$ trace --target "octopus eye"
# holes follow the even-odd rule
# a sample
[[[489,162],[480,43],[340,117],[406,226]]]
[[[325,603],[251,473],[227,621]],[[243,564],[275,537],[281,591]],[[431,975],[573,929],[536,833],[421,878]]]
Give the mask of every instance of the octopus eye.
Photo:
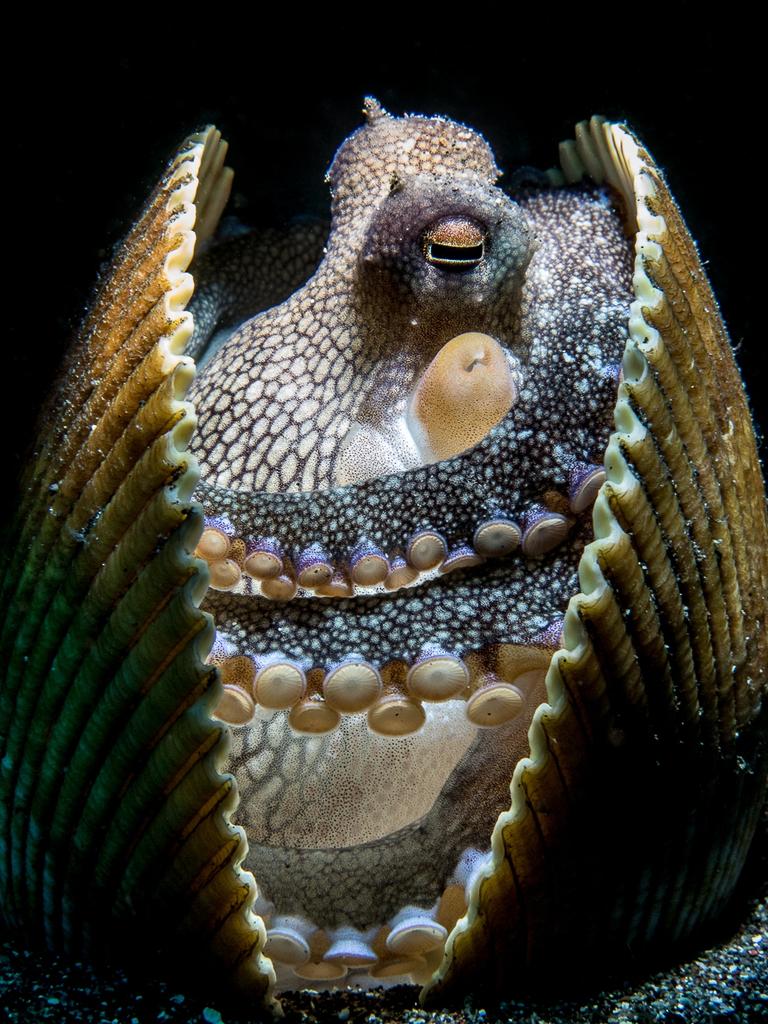
[[[439,219],[429,226],[423,235],[423,250],[426,260],[433,265],[451,269],[466,269],[479,265],[485,254],[485,231],[476,221],[466,216],[447,216]]]

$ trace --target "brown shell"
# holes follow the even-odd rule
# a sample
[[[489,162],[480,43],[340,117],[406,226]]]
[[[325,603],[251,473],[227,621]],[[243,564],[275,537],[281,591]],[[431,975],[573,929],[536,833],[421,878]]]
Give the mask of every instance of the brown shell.
[[[266,995],[270,967],[258,954],[265,936],[250,910],[256,894],[252,878],[237,870],[244,851],[244,835],[228,823],[237,799],[232,778],[221,773],[229,733],[209,716],[221,690],[214,670],[203,662],[213,639],[212,622],[198,608],[207,587],[207,569],[192,554],[202,530],[202,513],[190,501],[198,471],[185,449],[195,424],[194,409],[184,400],[195,366],[182,352],[192,332],[191,315],[184,311],[194,285],[187,271],[197,241],[214,229],[229,193],[231,174],[223,165],[226,147],[212,128],[183,144],[119,252],[69,359],[61,384],[42,419],[38,449],[26,476],[3,583],[2,684],[0,714],[3,755],[0,806],[0,888],[3,918],[33,941],[91,956],[142,940],[144,954],[157,947],[205,950],[206,959],[258,995]]]
[[[721,913],[738,878],[765,798],[766,602],[768,598],[768,554],[763,487],[747,405],[728,340],[694,246],[657,168],[624,127],[593,121],[578,131],[576,148],[566,150],[565,168],[579,155],[593,177],[606,178],[632,203],[636,225],[635,299],[613,434],[604,460],[608,478],[594,508],[595,537],[579,565],[582,593],[572,599],[566,618],[564,649],[555,655],[547,680],[549,704],[538,709],[530,731],[531,759],[518,764],[512,783],[512,808],[495,826],[493,870],[476,886],[472,908],[449,939],[446,959],[428,997],[441,1001],[471,980],[479,987],[522,983],[531,971],[578,974],[678,942]]]
[[[531,754],[514,771],[511,807],[493,831],[493,863],[475,885],[469,911],[452,933],[427,997],[438,1002],[476,988],[522,985],[529,971],[565,976],[602,957],[630,957],[680,941],[721,912],[739,875],[764,798],[768,523],[750,418],[730,346],[693,245],[657,168],[625,128],[592,120],[562,152],[566,178],[607,178],[624,198],[636,248],[635,301],[603,488],[594,508],[595,538],[580,562],[581,593],[570,601],[563,648],[554,656],[547,680],[549,703],[538,708],[530,732]],[[207,583],[206,567],[192,555],[202,528],[201,510],[190,500],[197,472],[186,450],[195,414],[184,398],[195,368],[182,351],[191,331],[189,266],[197,239],[212,233],[230,187],[220,135],[210,128],[183,145],[116,259],[41,426],[38,451],[25,479],[2,587],[2,688],[0,692],[0,892],[4,919],[31,939],[81,955],[139,944],[143,957],[160,949],[188,962],[201,959],[250,995],[269,1000],[272,966],[262,953],[265,929],[252,910],[257,888],[242,864],[246,836],[229,821],[238,800],[234,778],[221,773],[229,734],[210,714],[222,690],[215,670],[203,663],[212,639],[212,623],[198,608]]]

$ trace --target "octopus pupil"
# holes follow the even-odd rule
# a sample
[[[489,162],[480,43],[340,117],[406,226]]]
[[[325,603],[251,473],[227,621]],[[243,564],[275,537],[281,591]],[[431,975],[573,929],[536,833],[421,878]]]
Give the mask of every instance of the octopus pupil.
[[[433,263],[451,267],[462,267],[475,266],[482,261],[484,254],[484,242],[471,246],[455,246],[431,242],[427,246],[427,259]]]

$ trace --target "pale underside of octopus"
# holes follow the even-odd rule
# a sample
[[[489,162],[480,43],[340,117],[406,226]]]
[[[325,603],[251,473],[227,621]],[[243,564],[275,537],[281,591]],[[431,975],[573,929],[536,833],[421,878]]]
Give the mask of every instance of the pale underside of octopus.
[[[369,99],[365,124],[340,147],[331,166],[332,225],[214,236],[230,183],[218,134],[209,129],[182,151],[116,263],[54,401],[68,411],[42,440],[27,492],[41,496],[19,527],[18,557],[7,572],[0,863],[4,916],[54,945],[91,948],[115,920],[151,927],[153,900],[178,922],[168,928],[250,989],[419,981],[449,992],[563,959],[581,934],[586,958],[613,945],[633,951],[682,939],[722,910],[740,872],[764,795],[765,553],[747,557],[744,537],[766,535],[762,487],[748,413],[718,314],[679,216],[650,160],[623,128],[592,121],[562,151],[563,172],[516,172],[503,191],[491,149],[478,133],[444,118],[393,117]],[[193,254],[194,299],[183,273]]]

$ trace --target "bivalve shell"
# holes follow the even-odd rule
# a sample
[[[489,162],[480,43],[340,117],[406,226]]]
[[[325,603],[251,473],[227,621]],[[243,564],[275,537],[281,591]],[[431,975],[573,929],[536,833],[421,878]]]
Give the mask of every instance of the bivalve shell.
[[[726,907],[743,865],[765,797],[768,538],[764,493],[750,417],[730,345],[693,244],[658,169],[626,127],[592,119],[563,150],[558,185],[591,176],[623,198],[626,229],[634,239],[634,294],[615,416],[593,512],[593,533],[578,566],[580,591],[561,614],[528,647],[549,659],[545,700],[536,710],[511,781],[511,806],[497,818],[488,857],[467,852],[468,870],[449,884],[462,915],[442,924],[429,908],[411,907],[390,935],[336,928],[333,941],[291,911],[278,914],[271,945],[299,964],[296,977],[331,980],[363,964],[376,977],[393,976],[425,935],[446,951],[424,993],[431,1003],[460,998],[471,989],[506,992],[555,973],[563,980],[615,959],[655,952],[688,938]],[[211,127],[182,145],[114,262],[43,417],[35,455],[24,478],[0,591],[2,680],[0,692],[0,894],[4,922],[29,938],[76,955],[162,950],[275,1007],[264,923],[254,911],[258,880],[242,866],[248,852],[245,829],[234,824],[239,784],[225,770],[232,732],[213,715],[224,694],[217,665],[207,661],[215,633],[212,616],[199,608],[210,580],[207,562],[194,554],[205,525],[195,496],[198,468],[187,447],[197,419],[187,395],[196,368],[184,349],[192,333],[190,260],[216,227],[232,181],[219,133]],[[514,727],[527,696],[513,679],[487,683],[470,656],[443,651],[380,665],[366,653],[307,671],[288,660],[296,691],[258,703],[259,688],[228,682],[231,705],[309,735],[317,750],[369,727],[375,743],[406,743],[455,702],[488,707],[477,732]],[[356,582],[388,590],[368,600],[398,600],[425,573],[448,592],[498,554],[538,564],[558,555],[531,544],[511,517],[484,512],[485,533],[452,574],[438,569],[462,544],[419,522],[398,551],[374,552]],[[308,543],[284,569],[276,615],[298,598],[326,610],[351,599],[352,586],[323,593],[341,564],[335,553]],[[250,548],[220,528],[208,556],[226,555],[239,574],[215,606],[232,610],[273,577],[240,571]],[[558,524],[557,543],[572,529],[566,498],[541,513]],[[520,679],[541,679],[539,661],[520,665]],[[486,251],[475,227],[471,251],[478,262]],[[387,576],[408,569],[407,577],[389,589]],[[233,644],[222,632],[215,643],[226,655]],[[370,123],[389,115],[368,103]]]

